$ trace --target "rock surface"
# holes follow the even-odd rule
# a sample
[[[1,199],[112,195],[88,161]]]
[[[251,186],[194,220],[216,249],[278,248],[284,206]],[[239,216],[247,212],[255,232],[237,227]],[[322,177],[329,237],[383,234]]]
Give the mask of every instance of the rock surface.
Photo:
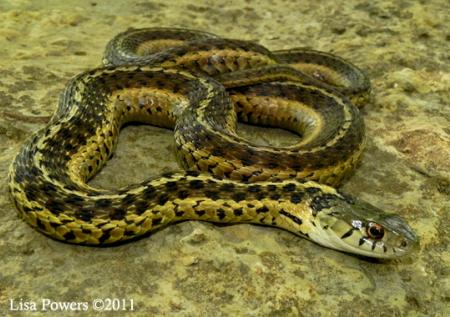
[[[191,316],[449,316],[450,270],[449,236],[450,156],[450,62],[449,3],[445,0],[426,1],[362,0],[340,1],[165,1],[5,0],[0,2],[0,224],[0,310],[2,316],[27,316],[27,312],[9,310],[12,299],[16,309],[21,302],[36,302],[38,311],[33,316],[44,316],[39,304],[44,297],[57,302],[89,302],[89,310],[84,314],[93,315],[92,300],[114,298],[134,301],[134,316],[164,315]],[[129,27],[174,26],[205,30],[222,36],[257,41],[271,49],[305,46],[335,53],[350,60],[368,72],[373,86],[374,102],[363,110],[369,141],[361,165],[343,189],[384,209],[396,212],[406,218],[421,238],[421,251],[412,259],[387,262],[374,262],[326,249],[286,232],[270,228],[247,225],[217,226],[208,223],[186,222],[169,227],[145,239],[113,248],[91,248],[68,245],[51,240],[33,230],[19,219],[7,191],[7,173],[9,164],[25,139],[46,123],[55,109],[60,91],[71,76],[99,65],[105,44],[117,33]],[[173,153],[172,132],[147,126],[131,126],[123,130],[116,155],[91,183],[104,187],[118,187],[169,170],[178,169]],[[274,143],[286,140],[286,135],[257,128],[242,127],[244,136]],[[72,315],[71,311],[63,311],[57,316]]]

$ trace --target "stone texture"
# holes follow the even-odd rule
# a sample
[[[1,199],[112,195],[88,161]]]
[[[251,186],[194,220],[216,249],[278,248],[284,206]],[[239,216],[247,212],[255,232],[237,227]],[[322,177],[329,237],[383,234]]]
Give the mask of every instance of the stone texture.
[[[450,114],[450,35],[448,26],[450,6],[446,0],[422,1],[391,0],[311,1],[165,1],[5,0],[0,2],[0,250],[0,310],[2,316],[27,316],[25,312],[8,311],[8,300],[39,301],[44,298],[60,301],[90,302],[96,298],[115,298],[134,299],[134,316],[165,315],[196,316],[449,316],[449,278]],[[34,231],[18,219],[7,192],[7,168],[25,138],[44,125],[56,107],[59,93],[71,76],[100,64],[103,48],[111,37],[129,27],[176,26],[209,31],[223,36],[256,41],[272,49],[306,46],[339,54],[368,71],[373,86],[374,102],[363,110],[369,142],[360,167],[344,186],[344,190],[405,217],[421,237],[421,251],[413,259],[385,262],[370,261],[323,248],[305,240],[276,229],[246,225],[218,226],[206,223],[186,222],[172,226],[147,238],[114,248],[90,248],[69,245],[53,241]],[[171,131],[145,126],[131,126],[123,130],[116,155],[91,183],[105,187],[119,187],[177,167],[174,156]],[[293,139],[285,133],[243,126],[242,135],[262,143],[281,144]],[[74,315],[68,311],[57,316]],[[85,314],[94,315],[92,308]],[[43,311],[32,316],[44,316]]]

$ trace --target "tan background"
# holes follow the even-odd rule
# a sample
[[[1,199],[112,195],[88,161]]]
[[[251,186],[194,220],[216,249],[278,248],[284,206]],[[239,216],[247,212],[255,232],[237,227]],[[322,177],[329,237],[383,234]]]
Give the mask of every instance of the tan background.
[[[0,7],[0,309],[3,316],[12,314],[8,309],[8,299],[34,301],[49,298],[55,301],[91,301],[96,298],[122,298],[135,300],[135,311],[132,316],[166,315],[193,316],[449,316],[449,273],[450,119],[450,56],[449,5],[447,0],[425,1],[366,1],[362,0],[342,1],[165,1],[1,0]],[[256,41],[272,49],[306,46],[335,53],[352,61],[369,72],[376,101],[363,110],[369,142],[361,166],[344,186],[344,190],[405,217],[421,237],[421,251],[414,259],[384,263],[372,262],[323,248],[289,233],[270,228],[242,225],[220,227],[205,223],[187,222],[169,227],[145,239],[118,247],[101,249],[73,246],[53,241],[38,233],[18,219],[7,192],[7,168],[25,138],[44,125],[56,107],[59,94],[70,76],[99,65],[105,44],[117,33],[130,27],[175,26],[205,30],[222,36]],[[93,182],[100,186],[115,187],[142,180],[163,170],[177,169],[172,149],[172,131],[133,125],[122,132],[117,154]],[[286,140],[285,135],[244,127],[242,134],[255,139],[275,144]]]

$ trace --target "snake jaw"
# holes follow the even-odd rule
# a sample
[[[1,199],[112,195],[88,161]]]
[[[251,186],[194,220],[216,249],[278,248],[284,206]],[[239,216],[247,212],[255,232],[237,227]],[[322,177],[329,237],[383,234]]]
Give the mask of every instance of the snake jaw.
[[[419,244],[418,238],[407,222],[397,215],[388,214],[364,201],[353,199],[337,199],[329,209],[323,211],[317,215],[316,220],[318,224],[314,233],[309,236],[324,246],[345,252],[357,254],[368,257],[386,259],[390,259],[402,257],[409,255],[417,251]]]

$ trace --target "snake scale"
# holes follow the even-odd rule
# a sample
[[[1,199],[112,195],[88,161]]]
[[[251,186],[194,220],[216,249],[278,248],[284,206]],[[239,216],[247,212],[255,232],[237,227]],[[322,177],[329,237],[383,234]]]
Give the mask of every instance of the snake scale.
[[[354,168],[364,147],[364,124],[357,107],[369,102],[370,81],[359,68],[336,56],[322,52],[300,48],[280,51],[270,51],[257,43],[223,38],[206,32],[172,28],[129,29],[109,41],[103,60],[104,66],[77,75],[68,82],[61,96],[58,108],[47,125],[28,139],[11,165],[9,179],[10,193],[21,217],[35,229],[57,240],[84,245],[111,245],[141,236],[173,223],[186,220],[210,221],[217,223],[251,223],[279,227],[327,247],[350,253],[377,258],[396,258],[411,252],[419,244],[416,235],[404,220],[335,189]],[[166,173],[140,183],[113,190],[93,188],[87,182],[102,168],[114,151],[121,126],[128,122],[141,122],[174,130],[177,157],[185,172]],[[296,144],[283,147],[258,146],[236,134],[237,120],[258,125],[287,129],[301,136]]]

